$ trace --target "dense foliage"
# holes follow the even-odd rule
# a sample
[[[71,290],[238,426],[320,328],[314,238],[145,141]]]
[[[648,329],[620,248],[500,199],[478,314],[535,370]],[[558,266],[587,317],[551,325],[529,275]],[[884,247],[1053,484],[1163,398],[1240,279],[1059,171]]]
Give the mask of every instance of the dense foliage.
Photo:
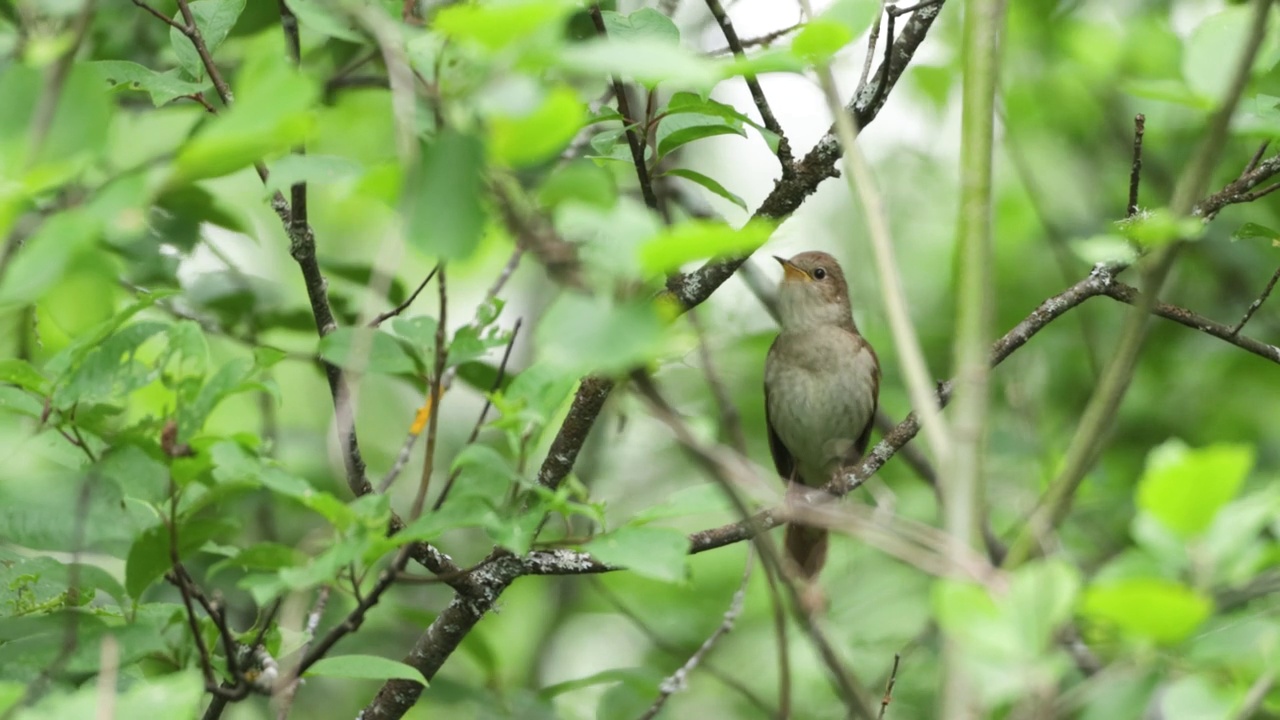
[[[1264,143],[1280,133],[1280,26],[1270,2],[1072,0],[835,1],[810,11],[771,2],[510,0],[414,3],[410,0],[5,0],[0,10],[0,709],[4,717],[400,717],[777,717],[1280,718],[1280,489],[1278,300],[1265,301],[1277,277],[1279,155]],[[835,253],[849,273],[856,318],[884,365],[878,450],[833,488],[849,496],[823,508],[837,535],[818,590],[806,587],[753,531],[780,524],[783,490],[770,464],[760,392],[777,256],[810,249]],[[892,285],[866,238],[885,218],[925,364],[939,380],[955,375],[957,306],[990,313],[997,365],[970,446],[980,452],[980,537],[950,539],[941,502],[958,473],[913,420],[902,360],[911,354],[889,321]],[[973,86],[985,77],[970,35],[980,15],[998,24],[994,150],[972,142]],[[831,70],[884,203],[839,179],[840,145],[818,80]],[[963,205],[995,222],[985,301],[967,299],[958,220]],[[963,683],[964,707],[946,706],[946,683]],[[987,161],[994,166],[990,189],[971,185]]]

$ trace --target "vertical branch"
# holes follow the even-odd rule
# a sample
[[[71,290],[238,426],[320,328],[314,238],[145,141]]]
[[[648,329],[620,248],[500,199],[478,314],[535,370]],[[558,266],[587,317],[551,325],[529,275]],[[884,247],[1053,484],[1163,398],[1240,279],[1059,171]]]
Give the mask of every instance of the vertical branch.
[[[955,408],[955,451],[951,474],[941,487],[949,550],[953,561],[977,542],[978,519],[983,512],[982,463],[989,398],[989,373],[988,350],[993,332],[992,158],[1000,31],[1004,20],[1005,0],[969,0],[965,8],[963,36],[964,56],[959,237],[956,254],[958,263]],[[981,717],[981,708],[960,646],[955,638],[944,637],[940,717],[958,720]]]
[[[1128,202],[1126,210],[1126,217],[1134,217],[1138,211],[1139,193],[1142,163],[1142,147],[1145,128],[1145,116],[1139,112],[1134,119],[1134,128],[1133,151],[1130,179]]]
[[[421,515],[433,472],[439,421],[442,385],[448,351],[446,339],[447,311],[447,293],[446,270],[442,263],[439,271],[437,284],[439,301],[438,319],[435,336],[435,360],[427,404],[429,416],[425,451],[419,487],[410,514],[410,520],[416,519]]]
[[[619,77],[613,76],[612,82],[619,111],[623,118],[624,129],[642,193],[647,206],[652,210],[660,211],[660,206],[652,185],[645,157],[645,143],[635,131],[635,117],[632,115],[626,89]],[[590,16],[599,35],[607,37],[607,31],[600,8],[598,3],[593,2],[589,7]]]

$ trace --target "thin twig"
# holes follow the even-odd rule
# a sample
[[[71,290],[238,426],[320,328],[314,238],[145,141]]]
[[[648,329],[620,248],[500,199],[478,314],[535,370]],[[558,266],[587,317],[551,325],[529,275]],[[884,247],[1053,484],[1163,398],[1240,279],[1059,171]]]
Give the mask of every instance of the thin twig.
[[[869,34],[866,55],[855,94],[860,93],[866,85],[868,81],[872,65],[875,58],[875,52],[879,38],[884,17],[883,13],[877,13],[877,16],[872,26]]]
[[[721,637],[731,631],[743,610],[746,591],[753,566],[752,555],[749,551],[740,585],[735,592],[720,624],[679,669],[659,684],[659,694],[652,705],[640,716],[640,720],[650,720],[658,714],[671,695],[686,689],[689,676]]]
[[[416,519],[422,514],[434,469],[437,434],[439,423],[442,383],[448,352],[448,345],[446,341],[447,309],[447,293],[446,270],[442,265],[438,274],[438,318],[435,336],[435,359],[427,404],[429,411],[426,445],[419,485],[410,513],[410,522]]]
[[[803,24],[798,23],[790,26],[773,31],[760,36],[744,39],[740,41],[740,46],[744,49],[759,46],[768,46],[782,37],[803,27]],[[727,46],[725,47],[716,49],[707,52],[708,55],[716,56],[734,52],[734,48]]]
[[[507,365],[512,353],[514,345],[522,324],[522,318],[518,318],[515,323],[498,368],[497,374],[483,405],[482,409],[464,446],[472,444],[478,436],[487,418],[488,413],[492,406],[492,395],[500,390],[504,381]],[[439,510],[447,498],[454,484],[461,473],[461,468],[455,468],[450,474],[433,505],[432,510]]]
[[[321,586],[311,610],[308,614],[304,628],[305,642],[299,650],[299,657],[303,659],[307,655],[310,645],[314,641],[317,629],[330,595],[331,589],[329,585]],[[277,704],[276,715],[277,720],[286,720],[289,714],[300,685],[300,670],[295,669],[287,678],[283,678],[277,685],[275,699]]]
[[[620,77],[614,76],[612,82],[619,112],[622,116],[622,121],[643,197],[647,206],[652,210],[660,211],[660,205],[653,188],[645,155],[647,139],[643,139],[635,132],[635,119],[631,112],[625,86]],[[592,2],[587,9],[598,34],[603,37],[607,37],[607,31],[598,2]]]
[[[439,270],[441,266],[438,262],[430,272],[408,298],[391,310],[381,313],[365,325],[371,328],[376,328],[386,320],[399,315],[413,303],[426,286]]]
[[[1280,281],[1280,267],[1273,274],[1259,297],[1252,302],[1240,320],[1231,330],[1232,335],[1238,335],[1245,325],[1268,298],[1278,281]]]
[[[1142,163],[1142,147],[1145,128],[1145,116],[1139,112],[1134,118],[1133,150],[1126,217],[1133,217],[1137,214]]]
[[[876,720],[883,720],[886,711],[892,700],[892,694],[896,682],[901,656],[899,653],[895,653],[891,671],[881,703],[878,715]]]

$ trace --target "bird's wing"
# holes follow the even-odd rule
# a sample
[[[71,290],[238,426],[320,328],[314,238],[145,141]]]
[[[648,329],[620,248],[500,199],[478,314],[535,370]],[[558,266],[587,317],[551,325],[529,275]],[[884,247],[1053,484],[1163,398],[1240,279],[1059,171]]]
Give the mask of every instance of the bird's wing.
[[[857,439],[847,459],[847,463],[856,462],[862,458],[869,444],[871,433],[874,427],[876,414],[878,410],[878,394],[881,375],[878,357],[869,342],[855,331],[850,331],[860,342],[861,348],[871,355],[873,362],[873,373],[872,408],[865,427]]]
[[[797,469],[794,457],[784,444],[775,429],[769,414],[769,389],[766,381],[764,387],[766,421],[770,451],[777,471],[784,483],[795,479]],[[777,347],[778,340],[776,338],[768,352],[766,363],[771,359]]]

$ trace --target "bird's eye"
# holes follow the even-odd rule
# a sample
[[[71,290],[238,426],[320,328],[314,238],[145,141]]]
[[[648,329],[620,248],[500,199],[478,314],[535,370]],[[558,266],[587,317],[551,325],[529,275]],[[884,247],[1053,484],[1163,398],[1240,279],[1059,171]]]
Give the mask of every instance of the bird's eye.
[[[820,267],[813,271],[813,277],[818,280],[823,280],[827,276],[827,272],[824,268]]]

